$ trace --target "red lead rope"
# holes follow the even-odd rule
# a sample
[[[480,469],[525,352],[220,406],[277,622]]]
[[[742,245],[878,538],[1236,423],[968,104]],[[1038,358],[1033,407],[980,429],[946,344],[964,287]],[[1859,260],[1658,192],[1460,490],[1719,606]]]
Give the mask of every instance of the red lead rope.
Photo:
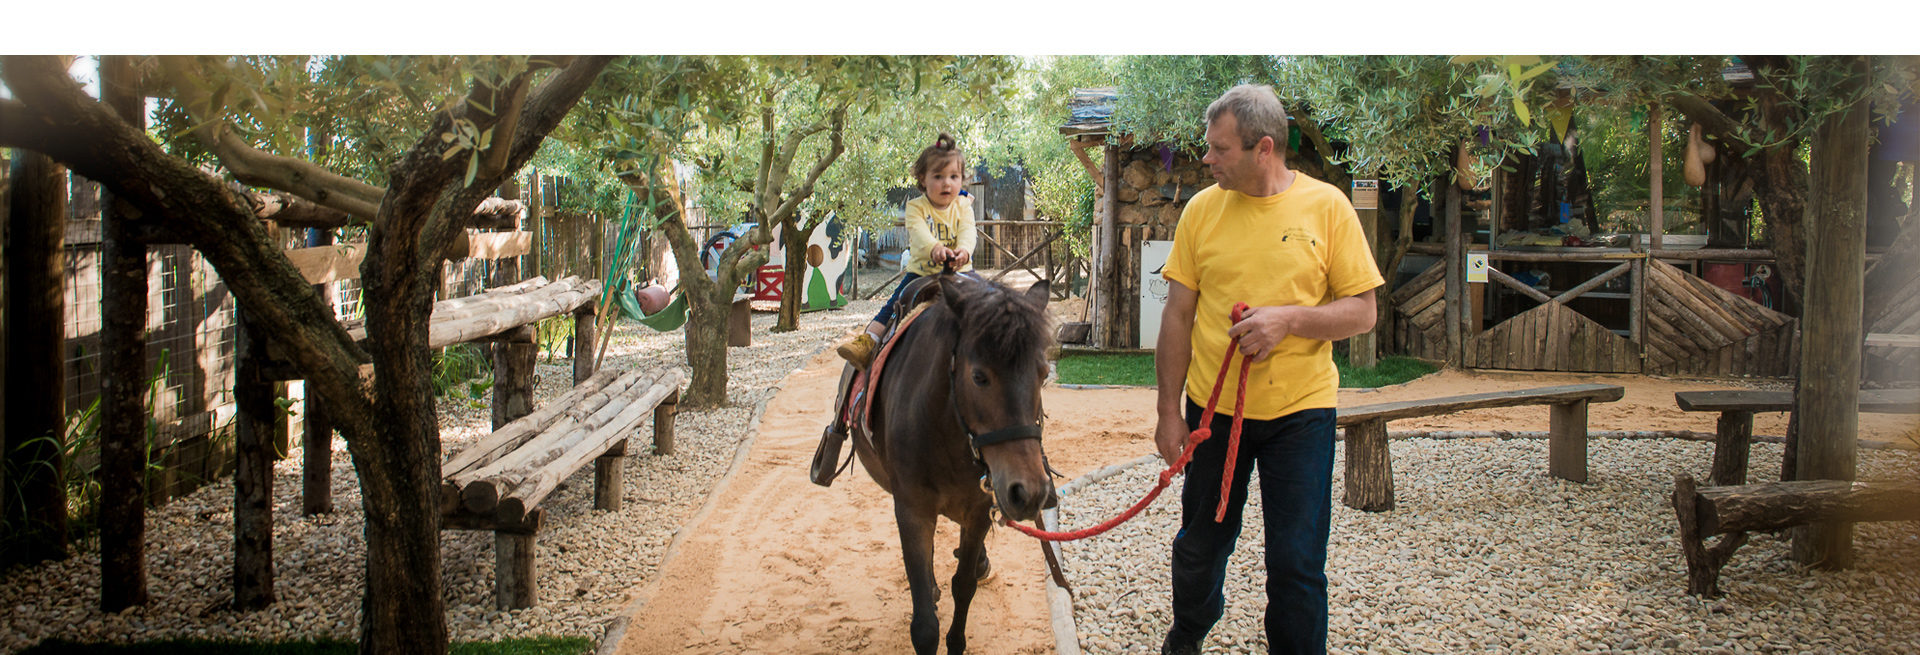
[[[1118,516],[1089,528],[1064,532],[1049,532],[1004,519],[1005,524],[1023,533],[1044,541],[1072,541],[1101,534],[1132,518],[1149,505],[1170,483],[1172,476],[1185,468],[1199,445],[1211,436],[1210,427],[1224,382],[1240,339],[1234,337],[1227,349],[1211,395],[1205,407],[1197,429],[1191,433],[1181,454],[1168,468],[1159,474],[1157,485],[1139,501]],[[1216,509],[1215,522],[1222,522],[1227,510],[1242,423],[1248,372],[1253,357],[1242,355],[1235,404],[1222,480],[1220,501]],[[1237,302],[1230,315],[1233,323],[1239,323],[1248,305]]]

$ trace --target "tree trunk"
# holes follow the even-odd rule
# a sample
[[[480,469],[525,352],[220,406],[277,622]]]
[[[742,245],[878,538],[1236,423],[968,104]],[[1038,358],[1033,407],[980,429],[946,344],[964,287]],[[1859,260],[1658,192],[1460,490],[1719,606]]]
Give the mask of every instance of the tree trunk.
[[[685,401],[689,408],[706,408],[722,406],[726,401],[727,364],[727,332],[734,291],[738,286],[743,271],[752,271],[767,260],[764,250],[753,250],[752,246],[770,241],[770,230],[754,229],[744,238],[735,240],[721,255],[717,270],[719,279],[710,278],[700,264],[698,248],[684,219],[684,213],[676,210],[660,224],[680,268],[682,290],[688,301],[689,316],[685,328],[686,349],[691,375]]]
[[[797,330],[800,308],[805,299],[806,290],[804,282],[806,272],[810,267],[807,257],[807,245],[812,233],[820,227],[820,222],[810,222],[804,229],[796,226],[800,221],[796,218],[790,218],[783,223],[784,247],[784,264],[782,293],[778,319],[773,332],[787,332]]]
[[[1805,227],[1808,186],[1808,169],[1798,156],[1800,142],[1797,138],[1761,150],[1756,156],[1760,162],[1755,175],[1760,180],[1758,192],[1771,247],[1776,257],[1776,271],[1780,276],[1786,298],[1780,310],[1792,316],[1802,316],[1807,245]],[[1777,90],[1763,90],[1757,94],[1761,125],[1766,133],[1785,133],[1788,125],[1798,122],[1796,104],[1783,99]],[[1775,56],[1742,57],[1762,76],[1787,76],[1785,57]]]
[[[150,446],[143,392],[148,276],[146,245],[134,240],[127,209],[108,194],[102,199],[101,344],[104,360],[99,415],[101,500],[99,510],[101,568],[101,610],[110,613],[149,602],[145,562],[145,479]],[[143,99],[127,57],[111,56],[102,60],[103,100],[132,125],[143,126]]]
[[[67,557],[66,504],[60,443],[64,440],[64,271],[63,242],[68,192],[66,169],[42,154],[17,150],[10,173],[9,234],[5,256],[8,265],[6,369],[9,411],[6,416],[4,454],[9,497],[4,510],[4,531],[0,531],[0,567],[15,563],[30,564]]]
[[[1812,231],[1804,315],[1821,319],[1802,322],[1801,388],[1795,408],[1801,422],[1797,455],[1797,473],[1802,480],[1855,480],[1860,358],[1865,211],[1867,202],[1866,163],[1870,130],[1866,102],[1858,101],[1850,109],[1827,117],[1815,131],[1811,161],[1811,195],[1807,222]],[[1797,562],[1843,569],[1851,564],[1851,524],[1838,522],[1817,524],[1795,531],[1793,550]],[[1865,57],[1851,57],[1852,75],[1832,93],[1845,98],[1867,82],[1870,74]]]

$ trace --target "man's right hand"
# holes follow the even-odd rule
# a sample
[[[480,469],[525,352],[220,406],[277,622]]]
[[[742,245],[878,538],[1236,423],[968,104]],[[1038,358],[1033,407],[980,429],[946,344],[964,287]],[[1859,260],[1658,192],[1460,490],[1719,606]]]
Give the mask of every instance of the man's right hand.
[[[1177,413],[1160,413],[1156,428],[1155,437],[1156,446],[1164,461],[1170,465],[1179,458],[1191,433],[1184,419]]]

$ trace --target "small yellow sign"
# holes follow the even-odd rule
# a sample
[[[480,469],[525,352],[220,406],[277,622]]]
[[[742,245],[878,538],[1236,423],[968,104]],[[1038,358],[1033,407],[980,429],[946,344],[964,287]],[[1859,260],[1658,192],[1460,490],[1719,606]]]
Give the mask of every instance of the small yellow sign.
[[[1353,207],[1357,210],[1362,209],[1378,209],[1378,181],[1373,179],[1354,179],[1352,183],[1352,189],[1351,198]]]
[[[1467,269],[1466,274],[1468,283],[1483,283],[1487,281],[1488,257],[1486,253],[1468,253],[1466,257]]]

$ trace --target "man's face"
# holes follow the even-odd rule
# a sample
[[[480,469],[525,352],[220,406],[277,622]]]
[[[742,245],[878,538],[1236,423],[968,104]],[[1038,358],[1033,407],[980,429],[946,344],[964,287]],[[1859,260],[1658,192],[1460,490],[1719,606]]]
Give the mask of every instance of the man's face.
[[[1219,118],[1209,123],[1205,133],[1208,149],[1202,160],[1223,189],[1247,192],[1247,187],[1260,172],[1255,152],[1244,147],[1238,132],[1238,118],[1230,113],[1223,113]]]

